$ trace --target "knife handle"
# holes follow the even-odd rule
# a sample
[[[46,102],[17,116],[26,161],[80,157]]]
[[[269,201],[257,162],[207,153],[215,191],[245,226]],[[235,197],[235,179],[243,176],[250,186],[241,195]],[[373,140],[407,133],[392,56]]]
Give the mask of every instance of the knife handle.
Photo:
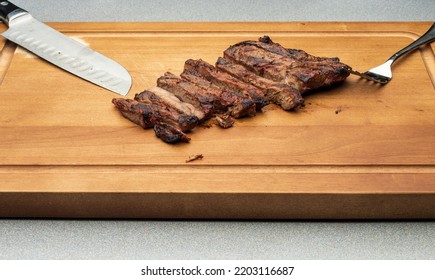
[[[27,12],[19,7],[8,1],[4,0],[0,0],[0,19],[9,25],[10,21],[14,18]]]

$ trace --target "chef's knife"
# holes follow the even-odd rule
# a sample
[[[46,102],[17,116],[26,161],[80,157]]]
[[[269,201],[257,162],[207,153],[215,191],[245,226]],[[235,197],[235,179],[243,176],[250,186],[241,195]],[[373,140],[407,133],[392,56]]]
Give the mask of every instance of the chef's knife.
[[[119,94],[126,95],[131,87],[131,76],[123,67],[116,62],[94,51],[88,47],[66,36],[33,18],[29,13],[10,2],[0,0],[0,17],[10,28],[1,35],[61,68],[95,84]]]

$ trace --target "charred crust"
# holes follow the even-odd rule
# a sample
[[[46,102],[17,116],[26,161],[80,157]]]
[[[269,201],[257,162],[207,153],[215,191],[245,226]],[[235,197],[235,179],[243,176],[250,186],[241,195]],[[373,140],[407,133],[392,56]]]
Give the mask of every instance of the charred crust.
[[[260,43],[261,42],[268,44],[272,44],[274,43],[268,35],[265,35],[259,38]]]
[[[154,130],[157,137],[161,139],[165,142],[168,143],[189,142],[190,138],[185,134],[179,130],[167,124],[163,123],[159,123],[154,126]]]

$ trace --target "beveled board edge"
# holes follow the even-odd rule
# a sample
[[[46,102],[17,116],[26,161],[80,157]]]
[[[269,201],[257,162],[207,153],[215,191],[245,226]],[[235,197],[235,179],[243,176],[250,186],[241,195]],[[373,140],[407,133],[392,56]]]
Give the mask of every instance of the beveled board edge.
[[[285,195],[277,194],[238,193],[234,194],[218,193],[136,193],[10,193],[0,194],[0,218],[64,218],[153,219],[258,219],[279,220],[300,219],[435,219],[434,207],[435,195],[401,194],[390,195],[372,194],[292,194]]]

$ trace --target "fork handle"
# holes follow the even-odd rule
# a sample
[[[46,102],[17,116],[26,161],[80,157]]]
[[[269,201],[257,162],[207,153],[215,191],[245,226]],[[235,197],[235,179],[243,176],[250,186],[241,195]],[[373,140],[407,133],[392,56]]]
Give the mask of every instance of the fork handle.
[[[401,50],[394,54],[389,60],[393,61],[397,59],[403,55],[408,53],[427,43],[433,42],[435,39],[435,23],[433,23],[429,30],[420,37],[415,41]]]

